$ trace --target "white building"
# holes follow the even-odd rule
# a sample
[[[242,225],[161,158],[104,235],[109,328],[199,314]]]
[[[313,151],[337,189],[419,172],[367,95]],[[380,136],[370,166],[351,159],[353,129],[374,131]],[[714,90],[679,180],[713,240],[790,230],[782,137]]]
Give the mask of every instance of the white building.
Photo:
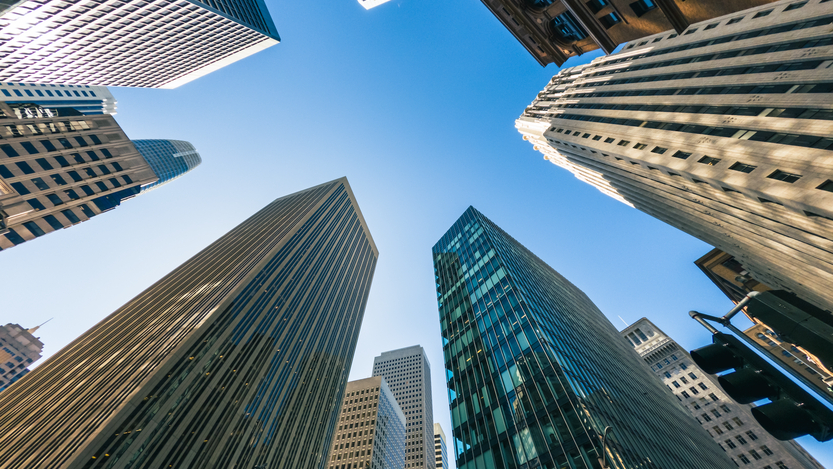
[[[386,3],[391,0],[358,0],[359,4],[363,6],[364,8],[368,10],[384,3]]]
[[[780,441],[771,436],[759,425],[750,412],[751,405],[738,405],[724,393],[714,377],[707,374],[694,363],[687,352],[645,317],[621,331],[623,335],[654,373],[671,391],[683,405],[739,467],[751,469],[825,469],[795,441]]]
[[[422,347],[418,345],[383,353],[374,359],[373,376],[383,376],[390,387],[406,418],[405,469],[433,469],[435,464],[434,447],[433,411],[431,393],[430,365]]]
[[[448,469],[448,463],[446,447],[446,437],[439,423],[434,423],[434,435],[435,457],[436,469]]]
[[[103,86],[75,85],[42,84],[20,83],[0,83],[0,100],[9,103],[35,103],[42,107],[55,108],[72,108],[86,115],[105,114],[116,115],[117,102],[109,90]]]
[[[515,123],[519,131],[544,157],[609,195],[686,232],[736,257],[758,280],[776,289],[786,289],[824,309],[833,309],[833,169],[833,43],[831,3],[820,0],[785,0],[693,25],[680,35],[670,31],[629,42],[621,52],[594,60],[590,65],[561,70]]]
[[[27,0],[0,15],[0,82],[92,85],[161,88],[174,88],[278,43],[279,36],[262,0],[106,0],[98,2],[65,2],[61,0]]]

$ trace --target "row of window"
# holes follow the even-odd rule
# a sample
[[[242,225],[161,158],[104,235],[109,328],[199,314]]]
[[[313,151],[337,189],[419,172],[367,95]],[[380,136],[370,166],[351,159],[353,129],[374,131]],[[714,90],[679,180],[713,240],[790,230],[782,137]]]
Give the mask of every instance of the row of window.
[[[133,180],[127,175],[123,175],[119,177],[108,178],[107,181],[113,186],[109,188],[104,181],[98,181],[93,183],[100,192],[107,191],[113,188],[118,188],[125,184],[132,184]],[[10,184],[13,189],[20,195],[27,195],[31,193],[29,189],[21,182],[15,182]],[[65,203],[55,192],[44,196],[55,206]],[[93,196],[97,192],[89,185],[82,185],[78,187],[86,196]],[[38,199],[35,198],[26,200],[35,210],[43,210],[44,206]],[[74,188],[63,191],[70,200],[77,200],[81,198]],[[51,188],[40,178],[36,178],[31,181],[41,190],[47,190]]]
[[[821,26],[825,26],[833,23],[833,15],[812,20],[796,22],[774,27],[765,28],[740,34],[731,35],[689,44],[682,45],[675,47],[652,51],[628,57],[605,62],[604,66],[645,58],[721,44],[742,40],[766,36],[791,31],[796,31]],[[597,76],[616,72],[608,71],[606,72],[598,72],[589,76]],[[735,18],[726,24],[734,24],[742,20],[742,18]],[[707,26],[704,30],[714,29],[719,23],[715,23]],[[657,42],[664,38],[656,38],[651,42]],[[672,34],[668,39],[676,37],[676,34]],[[627,49],[634,47],[629,45]],[[643,46],[646,42],[641,43]]]
[[[809,60],[787,63],[772,63],[757,65],[745,65],[737,67],[722,67],[699,71],[652,75],[600,82],[594,82],[578,85],[574,88],[597,88],[603,86],[609,86],[627,84],[702,78],[752,74],[810,70],[818,68],[824,61],[820,60]],[[715,60],[724,54],[713,54],[702,59],[705,60]],[[696,62],[696,59],[681,59],[671,62]],[[825,41],[810,41],[813,42],[828,42],[833,44],[833,37]]]
[[[22,124],[7,124],[2,127],[5,131],[5,138],[15,138],[27,136],[27,132],[32,135],[41,135],[59,133],[66,133],[84,130],[90,130],[91,128],[88,122],[84,120],[74,120],[76,121],[64,120],[66,121],[37,122]],[[19,113],[18,118],[23,119],[46,117],[55,117],[41,114],[32,113],[31,108],[18,108],[14,110]],[[38,108],[42,111],[47,111],[52,112],[48,109]]]
[[[67,97],[72,97],[71,91],[78,97],[97,97],[93,91],[80,91],[74,90],[63,90]],[[47,89],[42,91],[37,89],[35,89],[36,96],[44,97],[44,91],[48,97],[53,97],[56,95],[59,97],[64,97],[59,90],[54,90],[54,95],[52,90]],[[7,97],[11,97],[13,96],[7,89],[0,89],[1,92]],[[36,97],[29,89],[24,89],[23,92],[30,97]],[[21,97],[25,96],[17,89],[13,89],[12,91],[16,96]]]
[[[573,98],[623,97],[636,96],[662,96],[685,95],[714,95],[737,94],[781,94],[804,93],[816,94],[833,92],[833,81],[828,83],[808,84],[753,85],[732,86],[696,87],[672,88],[642,89],[615,91],[599,91],[568,94],[564,97]]]
[[[72,144],[68,138],[57,138],[58,143],[65,149],[72,149],[80,147],[87,147],[91,145],[83,136],[73,137],[75,141],[75,145]],[[19,157],[20,153],[11,144],[1,144],[0,149],[9,157]],[[31,141],[18,142],[29,155],[42,153],[33,144]],[[40,140],[39,143],[45,148],[47,152],[53,152],[58,150],[51,140]],[[93,145],[100,145],[103,143],[97,135],[87,135]],[[105,148],[102,153],[108,154]]]
[[[42,236],[47,233],[34,221],[29,221],[22,224],[33,236],[38,237]],[[26,241],[14,228],[9,228],[7,233],[4,235],[13,245],[18,245]],[[54,215],[47,215],[41,219],[55,230],[63,229],[66,225],[58,220]],[[70,209],[66,209],[59,212],[68,220],[70,224],[76,224],[81,222],[80,218]],[[90,218],[96,215],[85,203],[79,206],[84,215]]]
[[[789,134],[777,132],[761,131],[728,127],[720,127],[657,121],[645,121],[638,119],[623,119],[607,117],[572,114],[561,114],[553,117],[562,119],[583,121],[644,128],[696,134],[735,139],[774,143],[827,150],[833,150],[833,138],[808,135]],[[631,142],[623,144],[619,141],[618,145],[624,146]]]
[[[618,104],[588,103],[575,103],[558,105],[553,107],[584,109],[594,109],[647,112],[662,112],[681,113],[742,116],[755,117],[772,117],[808,119],[833,120],[833,109],[803,108],[778,108],[731,106],[688,105]]]
[[[775,45],[766,45],[758,47],[741,49],[681,58],[667,61],[657,62],[609,71],[595,76],[632,72],[657,68],[703,62],[743,56],[748,56],[826,46],[833,44],[833,38],[824,38],[822,39],[803,39]],[[697,77],[704,77],[739,74],[740,73],[716,73],[722,70],[734,70],[732,69],[719,69],[707,71],[693,72],[681,74],[654,75],[601,82],[589,82],[576,87],[587,87],[656,81]],[[777,67],[782,64],[765,64],[769,67]],[[745,72],[749,73],[764,73],[762,72]],[[782,71],[780,70],[765,70],[769,71]]]

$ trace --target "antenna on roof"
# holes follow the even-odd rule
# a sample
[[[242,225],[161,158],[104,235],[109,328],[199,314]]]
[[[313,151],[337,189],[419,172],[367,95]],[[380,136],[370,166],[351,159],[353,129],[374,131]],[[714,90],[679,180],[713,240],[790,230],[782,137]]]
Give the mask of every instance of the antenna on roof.
[[[49,319],[43,323],[39,325],[27,330],[30,334],[34,334],[39,328],[47,323],[53,319],[54,319],[54,317]]]

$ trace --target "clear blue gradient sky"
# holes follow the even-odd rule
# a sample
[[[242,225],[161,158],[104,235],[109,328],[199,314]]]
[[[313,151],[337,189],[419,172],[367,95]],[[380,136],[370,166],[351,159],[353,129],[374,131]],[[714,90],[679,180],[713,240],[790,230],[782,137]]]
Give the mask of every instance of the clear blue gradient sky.
[[[645,315],[687,348],[708,344],[709,333],[687,317],[690,309],[723,315],[732,305],[692,264],[711,247],[607,196],[543,159],[514,129],[514,121],[558,70],[553,66],[541,68],[478,0],[447,1],[395,0],[367,12],[354,0],[295,2],[266,0],[284,43],[174,90],[112,89],[119,103],[117,119],[130,138],[171,138],[193,142],[204,163],[190,174],[162,188],[143,195],[100,217],[0,254],[4,268],[2,320],[32,326],[55,316],[39,333],[51,355],[195,253],[277,197],[347,175],[381,253],[351,373],[351,380],[370,376],[374,355],[418,343],[425,347],[431,363],[435,420],[451,435],[430,248],[470,204],[477,208],[587,293],[619,329]],[[800,442],[822,462],[833,467],[833,447],[805,438]],[[597,56],[591,53],[567,64],[576,66]]]

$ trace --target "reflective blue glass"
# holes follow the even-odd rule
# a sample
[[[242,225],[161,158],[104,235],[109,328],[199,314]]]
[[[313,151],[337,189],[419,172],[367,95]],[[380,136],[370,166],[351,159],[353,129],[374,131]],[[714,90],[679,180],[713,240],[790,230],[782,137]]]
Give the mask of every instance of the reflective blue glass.
[[[142,193],[160,186],[183,175],[197,166],[201,163],[201,157],[193,146],[188,142],[176,140],[133,140],[132,142],[138,151],[149,164],[154,172],[160,179],[156,182],[142,187]]]
[[[598,468],[603,452],[611,468],[733,468],[733,464],[660,382],[590,299],[581,291],[471,206],[433,248],[433,254],[453,435],[450,439],[459,469],[540,468],[555,469]],[[601,442],[605,428],[610,426],[604,451]]]

